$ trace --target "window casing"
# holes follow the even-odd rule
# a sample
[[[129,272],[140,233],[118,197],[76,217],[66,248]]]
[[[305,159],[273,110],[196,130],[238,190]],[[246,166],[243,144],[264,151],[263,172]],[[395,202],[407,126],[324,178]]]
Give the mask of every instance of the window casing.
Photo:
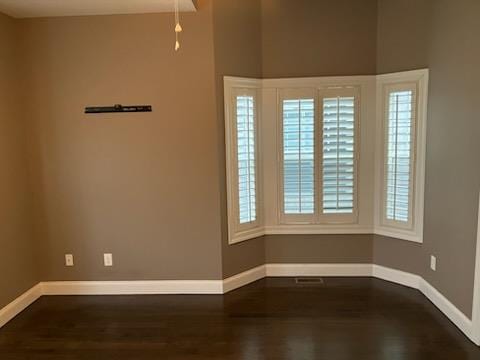
[[[378,77],[377,92],[377,126],[379,130],[376,153],[377,157],[377,188],[381,190],[377,192],[375,233],[378,234],[416,242],[423,242],[423,220],[425,168],[427,102],[428,94],[428,71],[414,71],[403,73],[383,75]]]
[[[239,87],[229,87],[225,89],[226,113],[226,137],[228,211],[229,243],[235,243],[253,237],[262,232],[262,212],[261,193],[262,185],[259,149],[259,95],[258,84],[254,81],[246,81],[239,83]]]

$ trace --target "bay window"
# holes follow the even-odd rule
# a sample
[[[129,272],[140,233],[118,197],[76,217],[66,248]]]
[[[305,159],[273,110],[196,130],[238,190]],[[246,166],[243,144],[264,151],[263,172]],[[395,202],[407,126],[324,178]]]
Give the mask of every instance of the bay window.
[[[385,75],[261,80],[229,77],[225,77],[225,112],[228,224],[229,243],[233,243],[264,235],[277,234],[378,234],[421,243],[423,230],[423,202],[428,69]]]

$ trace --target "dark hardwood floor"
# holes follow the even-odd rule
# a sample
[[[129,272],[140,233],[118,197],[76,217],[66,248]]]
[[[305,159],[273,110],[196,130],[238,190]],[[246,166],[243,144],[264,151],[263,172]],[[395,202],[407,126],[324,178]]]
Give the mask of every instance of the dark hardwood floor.
[[[298,285],[293,278],[267,278],[225,295],[85,296],[43,297],[0,330],[0,359],[181,359],[255,359],[395,360],[417,359],[480,360],[480,349],[473,344],[418,291],[379,280],[367,278],[326,278],[323,285]]]

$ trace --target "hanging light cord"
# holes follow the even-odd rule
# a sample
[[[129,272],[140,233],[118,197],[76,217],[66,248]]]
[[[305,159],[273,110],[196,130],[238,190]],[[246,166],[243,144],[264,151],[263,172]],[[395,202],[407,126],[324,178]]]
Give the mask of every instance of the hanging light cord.
[[[179,34],[182,32],[182,28],[180,24],[179,7],[179,0],[175,0],[175,35],[176,39],[175,44],[175,51],[178,51],[180,48],[179,38]]]

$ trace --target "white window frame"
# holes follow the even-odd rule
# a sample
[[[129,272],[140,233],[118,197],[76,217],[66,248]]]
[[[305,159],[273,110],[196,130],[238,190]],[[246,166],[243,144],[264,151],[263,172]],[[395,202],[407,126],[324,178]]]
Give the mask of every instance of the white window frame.
[[[260,95],[261,81],[252,79],[226,78],[224,91],[225,107],[225,128],[226,162],[227,198],[228,226],[228,232],[229,244],[233,244],[256,237],[263,235],[263,213],[262,190],[263,183],[260,153],[260,115],[261,99]],[[241,224],[239,214],[239,198],[237,144],[237,119],[236,115],[237,97],[242,95],[247,96],[252,96],[254,100],[255,140],[255,153],[256,213],[255,220],[251,222]]]
[[[275,133],[278,135],[274,140],[264,136],[262,150],[265,169],[264,175],[265,229],[265,235],[282,234],[373,234],[374,194],[374,176],[375,126],[376,76],[343,76],[336,77],[293,78],[283,79],[264,79],[262,88],[264,135]],[[279,94],[286,89],[290,91],[296,89],[315,89],[317,93],[316,97],[318,102],[319,92],[337,88],[354,88],[359,90],[359,104],[357,113],[359,126],[357,134],[357,147],[358,161],[356,181],[357,209],[356,219],[351,221],[341,217],[325,222],[318,213],[314,223],[285,223],[282,219],[280,212],[282,208],[281,203],[282,192],[280,188],[283,174],[278,168],[282,162],[279,155],[282,150],[279,139],[282,134],[282,122],[279,103],[280,99]],[[317,137],[317,148],[321,139]],[[316,111],[318,117],[318,104]],[[317,161],[321,160],[317,155]]]
[[[418,70],[406,72],[381,75],[377,77],[377,135],[376,158],[376,183],[375,234],[421,243],[423,242],[424,199],[425,175],[426,138],[428,89],[428,70]],[[411,170],[409,210],[409,222],[403,222],[387,219],[386,214],[386,201],[385,197],[386,181],[386,172],[385,165],[387,146],[387,140],[389,95],[392,91],[413,90],[415,106],[413,113],[414,128],[412,133],[411,164]]]

